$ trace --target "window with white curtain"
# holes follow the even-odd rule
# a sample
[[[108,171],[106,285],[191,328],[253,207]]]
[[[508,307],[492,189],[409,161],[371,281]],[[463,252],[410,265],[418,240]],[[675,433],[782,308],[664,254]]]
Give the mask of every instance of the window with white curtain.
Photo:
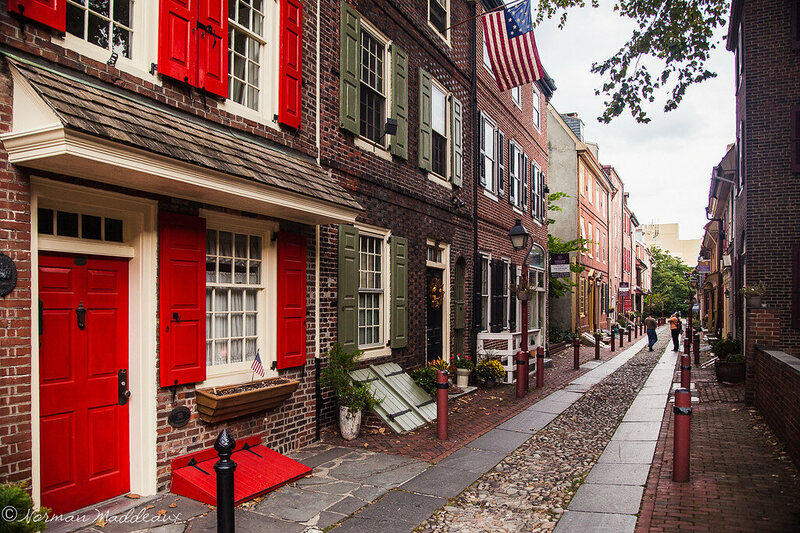
[[[432,83],[431,87],[432,133],[432,160],[431,171],[442,177],[447,178],[448,126],[448,119],[447,107],[448,96],[442,88],[436,83]]]
[[[215,366],[252,361],[261,343],[260,338],[264,333],[261,326],[265,321],[258,316],[263,312],[259,304],[265,287],[264,250],[264,236],[210,228],[207,231],[206,271],[206,310],[207,366]]]

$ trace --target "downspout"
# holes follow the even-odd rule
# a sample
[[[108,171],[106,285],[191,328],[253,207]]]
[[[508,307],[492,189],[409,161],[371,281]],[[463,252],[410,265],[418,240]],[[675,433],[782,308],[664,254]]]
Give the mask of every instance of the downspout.
[[[321,226],[316,224],[315,233],[316,239],[315,264],[315,368],[315,441],[319,441],[321,437],[322,392],[320,382],[321,361],[320,356],[320,244]],[[321,20],[320,7],[320,0],[317,0],[316,5],[316,90],[316,129],[317,165],[321,164],[321,145],[320,100],[321,89],[320,72],[320,24]]]
[[[478,245],[479,212],[478,205],[480,161],[480,118],[477,106],[477,24],[474,20],[471,24],[470,36],[471,48],[470,66],[471,70],[471,110],[473,121],[473,158],[474,162],[472,175],[473,179],[473,243],[474,251],[473,282],[474,286],[473,295],[473,326],[471,336],[474,360],[477,360],[477,335],[480,330],[481,320],[481,263]],[[474,2],[472,17],[477,18],[478,12],[478,3]]]

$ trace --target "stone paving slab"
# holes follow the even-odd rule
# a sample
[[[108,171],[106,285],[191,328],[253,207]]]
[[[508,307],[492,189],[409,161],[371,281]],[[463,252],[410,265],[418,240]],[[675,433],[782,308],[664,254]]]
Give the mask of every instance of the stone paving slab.
[[[611,440],[614,441],[657,441],[661,424],[658,420],[657,422],[623,422],[620,424]]]
[[[666,395],[661,397],[653,396],[645,396],[637,397],[632,403],[629,408],[632,409],[636,409],[640,408],[649,409],[657,408],[662,409],[666,406],[667,399]]]
[[[628,485],[641,486],[646,483],[650,468],[650,464],[595,464],[584,483],[612,485]]]
[[[305,526],[297,523],[280,520],[240,509],[235,509],[235,525],[237,533],[262,533],[274,531],[284,533],[301,533],[305,530]],[[208,515],[197,518],[189,522],[185,530],[186,533],[217,533],[217,524],[216,513],[209,513]]]
[[[355,517],[360,519],[379,520],[387,518],[412,525],[412,529],[431,515],[433,511],[447,503],[445,499],[428,495],[418,494],[401,490],[395,490],[389,492],[379,500],[361,511]],[[360,531],[382,531],[372,526]],[[347,519],[343,525],[347,524],[352,519]]]
[[[499,429],[494,429],[469,443],[467,446],[471,448],[509,453],[514,450],[528,440],[529,436],[518,432]]]
[[[262,514],[285,520],[296,522],[307,522],[329,507],[343,499],[343,495],[335,494],[327,494],[305,490],[291,486],[285,486],[278,490],[270,493],[255,507],[255,511]]]
[[[634,515],[638,513],[643,491],[643,486],[600,484],[591,484],[583,483],[569,504],[569,510],[605,513]]]
[[[604,513],[583,512],[568,510],[563,514],[553,533],[607,533],[621,531],[631,531],[635,527],[636,521],[636,517],[632,515]]]
[[[436,465],[400,486],[400,489],[417,493],[447,498],[451,498],[456,496],[462,492],[473,483],[482,476],[484,472],[478,472]]]
[[[546,426],[555,419],[559,415],[556,413],[549,413],[524,411],[513,418],[498,426],[498,429],[520,432],[530,435],[535,433]]]
[[[357,515],[347,519],[333,531],[336,533],[410,533],[416,526],[416,524],[385,517],[362,518]]]
[[[623,463],[630,464],[634,463],[651,464],[656,445],[655,441],[614,441],[612,440],[598,459],[598,464],[603,463],[609,463],[618,464]]]
[[[337,479],[370,484],[386,488],[392,488],[404,482],[427,469],[428,462],[385,454],[360,455],[352,459],[348,456],[344,461],[330,469],[327,475]]]
[[[629,409],[624,417],[623,416],[622,422],[661,422],[663,415],[663,409],[658,408],[652,409],[639,408],[637,409]]]
[[[490,470],[506,457],[507,453],[494,451],[480,450],[468,448],[461,448],[437,464],[437,467],[445,468],[449,467],[474,472],[478,472],[482,474]]]

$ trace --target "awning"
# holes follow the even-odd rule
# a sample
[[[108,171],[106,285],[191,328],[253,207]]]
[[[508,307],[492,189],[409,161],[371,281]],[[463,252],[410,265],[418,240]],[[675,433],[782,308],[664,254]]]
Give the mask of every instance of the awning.
[[[714,272],[706,275],[702,288],[710,290],[715,289],[718,284],[719,286],[721,276],[719,272]]]
[[[14,83],[12,132],[0,135],[12,164],[170,196],[313,224],[353,222],[361,209],[357,202],[313,159],[261,138],[196,116],[115,86],[54,65],[41,63],[2,52],[9,65]]]

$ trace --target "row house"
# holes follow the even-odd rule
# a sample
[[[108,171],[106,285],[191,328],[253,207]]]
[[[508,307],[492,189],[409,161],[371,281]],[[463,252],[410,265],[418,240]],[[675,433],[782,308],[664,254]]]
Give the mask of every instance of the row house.
[[[733,282],[732,257],[731,253],[734,246],[734,194],[732,194],[736,175],[736,146],[732,143],[720,162],[713,170],[706,213],[709,222],[705,225],[700,252],[702,263],[709,266],[699,292],[700,316],[703,327],[717,337],[726,338],[733,335],[735,310],[733,294],[735,292]]]
[[[196,391],[253,382],[252,361],[261,359],[266,377],[298,381],[298,388],[280,407],[224,422],[237,439],[262,434],[268,446],[282,453],[311,441],[315,434],[315,358],[333,338],[324,318],[337,312],[321,294],[332,286],[321,258],[329,224],[353,224],[364,208],[319,161],[321,90],[315,73],[320,63],[317,3],[298,0],[233,0],[195,3],[115,0],[97,3],[21,1],[11,3],[0,14],[0,191],[0,233],[6,269],[16,268],[16,283],[0,302],[0,388],[4,400],[0,425],[0,477],[5,481],[30,480],[35,501],[60,513],[130,492],[147,495],[169,488],[172,458],[209,447],[224,425],[200,420]]]
[[[727,36],[727,49],[734,54],[736,107],[736,160],[735,183],[730,193],[733,197],[732,265],[734,321],[733,330],[744,346],[747,366],[746,401],[757,406],[796,463],[800,464],[800,404],[793,400],[800,385],[800,181],[800,88],[796,82],[800,68],[800,3],[796,1],[762,0],[747,1],[733,0]],[[742,287],[759,287],[766,288],[759,304],[742,296]]]
[[[617,313],[618,303],[621,294],[620,289],[622,280],[623,244],[623,215],[624,183],[614,167],[606,164],[603,168],[611,184],[613,192],[609,203],[610,205],[609,258],[610,278],[608,306],[608,312],[611,324],[615,323],[618,317]]]
[[[610,327],[609,318],[612,278],[610,247],[610,236],[614,234],[611,225],[611,203],[616,190],[608,176],[598,161],[598,146],[583,140],[583,122],[574,114],[561,115],[550,105],[547,113],[551,124],[549,139],[549,153],[550,157],[549,178],[552,190],[566,193],[568,197],[560,202],[561,211],[553,214],[554,223],[550,230],[552,235],[566,241],[585,239],[585,251],[575,253],[574,262],[583,267],[581,272],[572,274],[575,289],[571,295],[561,297],[551,302],[552,324],[564,330],[588,332]]]
[[[622,244],[621,249],[622,253],[621,280],[617,311],[618,315],[634,311],[635,259],[634,230],[639,225],[635,215],[628,206],[629,193],[623,193],[622,202]]]
[[[635,267],[636,272],[635,275],[633,288],[634,310],[644,315],[648,312],[645,303],[645,299],[646,295],[652,292],[652,268],[653,258],[649,248],[643,241],[643,231],[640,226],[634,231]]]
[[[527,329],[531,347],[546,343],[547,117],[543,111],[555,85],[548,79],[499,94],[480,58],[483,46],[479,23],[454,25],[495,6],[460,0],[400,4],[375,0],[312,2],[308,0],[143,1],[115,0],[99,4],[21,0],[0,13],[0,259],[4,276],[0,306],[0,480],[30,480],[34,501],[63,513],[128,492],[146,495],[169,489],[173,459],[207,449],[224,426],[237,440],[258,435],[271,448],[282,453],[310,443],[333,418],[332,402],[317,390],[319,371],[333,343],[364,351],[364,365],[392,361],[406,368],[459,353],[476,353],[479,330],[521,339],[520,310],[509,289],[525,257],[511,248],[507,232],[518,218],[533,237],[529,275],[538,288]],[[198,390],[252,384],[257,357],[267,377],[300,383],[296,391],[278,407],[218,423],[198,414]]]
[[[545,110],[556,86],[549,77],[500,93],[492,69],[481,21],[476,20],[479,61],[476,75],[478,158],[475,163],[476,175],[477,252],[476,265],[475,308],[478,352],[503,355],[509,380],[515,367],[512,355],[519,349],[524,331],[528,336],[527,344],[530,350],[546,344],[548,272],[547,268],[548,118]],[[528,305],[528,324],[521,324],[521,303],[517,301],[513,287],[522,275],[523,263],[528,267],[528,279],[536,289]],[[530,250],[514,251],[508,232],[517,221],[530,233]],[[497,9],[503,2],[483,1],[482,9]]]

